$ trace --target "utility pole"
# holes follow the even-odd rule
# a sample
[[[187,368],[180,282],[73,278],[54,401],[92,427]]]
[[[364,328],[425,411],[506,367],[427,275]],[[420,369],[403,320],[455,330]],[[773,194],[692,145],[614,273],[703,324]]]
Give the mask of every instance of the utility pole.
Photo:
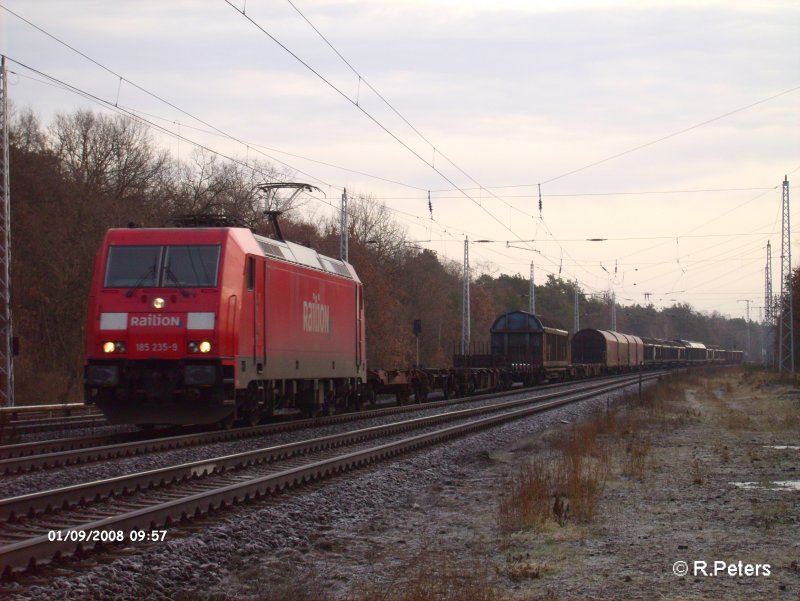
[[[468,355],[470,339],[470,291],[469,287],[470,283],[469,248],[469,242],[467,236],[464,243],[463,287],[462,310],[462,354]]]
[[[530,269],[530,278],[529,301],[529,312],[535,315],[535,294],[534,271],[534,264],[535,263],[531,262]]]
[[[2,245],[0,251],[0,405],[14,406],[13,350],[13,335],[11,311],[10,278],[11,248],[10,230],[11,226],[10,191],[9,127],[8,112],[8,75],[5,57],[0,58],[0,130],[2,137],[2,146],[0,153],[0,199],[2,205],[0,209],[0,241]]]
[[[779,372],[795,373],[792,293],[791,246],[790,217],[789,186],[788,177],[786,175],[783,183],[782,206],[782,237],[781,260],[781,296],[779,338]]]
[[[765,331],[765,346],[766,348],[765,361],[766,366],[774,366],[774,360],[775,356],[774,349],[774,322],[772,284],[771,240],[767,242],[767,260],[765,270],[765,288],[764,317],[763,324]]]
[[[579,291],[578,282],[579,281],[575,280],[574,285],[574,332],[577,333],[580,329],[579,306]]]
[[[348,230],[348,221],[347,204],[348,202],[346,188],[345,188],[342,195],[341,200],[340,231],[340,258],[345,262],[349,262]]]

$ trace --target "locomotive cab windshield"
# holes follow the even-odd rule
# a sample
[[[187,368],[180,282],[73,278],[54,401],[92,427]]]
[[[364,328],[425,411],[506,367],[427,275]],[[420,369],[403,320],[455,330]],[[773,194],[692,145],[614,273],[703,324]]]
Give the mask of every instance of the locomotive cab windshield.
[[[183,288],[216,287],[220,253],[220,245],[174,245],[130,246],[110,246],[107,261],[104,284],[105,288],[129,288],[129,295],[138,288],[167,288],[172,287]]]

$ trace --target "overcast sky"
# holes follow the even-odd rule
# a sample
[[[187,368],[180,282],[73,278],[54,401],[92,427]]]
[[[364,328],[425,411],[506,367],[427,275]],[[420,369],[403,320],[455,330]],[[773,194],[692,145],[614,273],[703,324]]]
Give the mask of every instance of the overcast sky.
[[[588,294],[613,290],[621,304],[652,302],[659,307],[687,301],[699,310],[744,317],[748,299],[754,320],[763,304],[767,240],[771,240],[776,294],[779,287],[782,180],[787,173],[794,192],[800,171],[800,3],[794,1],[716,1],[328,0],[137,0],[0,0],[0,51],[11,59],[10,93],[15,107],[30,107],[47,123],[54,113],[84,108],[110,112],[115,104],[177,134],[230,156],[285,162],[296,172],[295,179],[319,185],[327,197],[308,204],[320,216],[332,214],[343,189],[384,200],[417,243],[461,263],[464,238],[493,241],[469,244],[473,273],[519,273],[527,277],[533,260],[538,283],[550,273],[577,280]],[[99,97],[107,106],[58,87],[30,68]],[[192,144],[165,136],[163,145],[182,158],[189,158]],[[791,217],[797,239],[800,208]],[[539,215],[538,183],[544,207]]]

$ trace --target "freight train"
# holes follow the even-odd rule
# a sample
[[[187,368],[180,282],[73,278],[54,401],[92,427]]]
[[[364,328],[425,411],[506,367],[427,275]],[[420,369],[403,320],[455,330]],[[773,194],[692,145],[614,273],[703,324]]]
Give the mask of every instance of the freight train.
[[[480,389],[507,389],[517,382],[529,385],[649,368],[712,363],[741,363],[742,352],[710,348],[698,342],[660,340],[585,328],[570,338],[567,330],[552,320],[520,310],[501,314],[491,327],[489,353],[455,355],[452,369],[366,370],[364,289],[352,265],[281,238],[265,238],[246,228],[221,225],[195,227],[109,229],[96,256],[88,307],[84,385],[86,403],[97,405],[111,423],[154,424],[232,424],[236,418],[252,424],[276,414],[305,414],[356,409],[380,393],[394,393],[399,403],[414,394],[418,403],[436,388],[445,396],[466,395]]]
[[[743,351],[734,350],[728,351],[715,347],[708,347],[700,342],[681,340],[670,341],[590,328],[580,330],[571,337],[566,329],[556,322],[525,311],[513,311],[498,316],[490,329],[490,352],[485,354],[473,353],[454,356],[454,366],[468,368],[461,378],[471,378],[470,370],[490,370],[499,374],[495,387],[504,387],[508,381],[521,382],[526,385],[622,373],[636,370],[718,364],[742,364]]]

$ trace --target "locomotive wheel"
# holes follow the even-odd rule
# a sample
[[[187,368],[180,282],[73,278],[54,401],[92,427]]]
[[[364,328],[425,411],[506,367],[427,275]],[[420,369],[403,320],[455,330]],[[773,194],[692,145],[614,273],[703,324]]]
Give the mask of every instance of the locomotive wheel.
[[[251,426],[255,426],[259,424],[261,420],[261,406],[260,399],[263,395],[263,389],[259,389],[256,383],[251,383],[247,390],[244,401],[239,409],[238,413],[244,420],[247,425]]]

